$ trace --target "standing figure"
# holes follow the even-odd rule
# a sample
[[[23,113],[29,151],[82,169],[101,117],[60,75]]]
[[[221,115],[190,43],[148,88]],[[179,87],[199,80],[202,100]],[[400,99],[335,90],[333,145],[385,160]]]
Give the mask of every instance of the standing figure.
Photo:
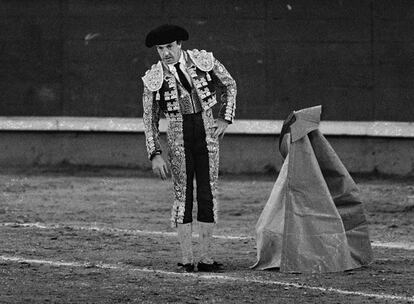
[[[159,120],[162,112],[167,119],[168,159],[170,166],[174,192],[174,199],[171,218],[172,226],[176,227],[182,253],[182,263],[178,264],[183,271],[191,272],[195,269],[192,246],[192,237],[194,177],[196,181],[197,219],[199,226],[200,257],[197,267],[198,271],[216,272],[222,270],[222,265],[212,259],[210,252],[211,242],[214,225],[217,221],[218,204],[216,196],[219,160],[219,136],[223,136],[228,124],[233,122],[236,105],[236,83],[224,66],[209,52],[202,50],[182,50],[182,41],[188,40],[189,36],[188,32],[180,26],[165,24],[154,29],[148,33],[145,43],[147,47],[155,47],[161,59],[148,70],[142,79],[144,83],[143,102],[143,116],[148,156],[152,163],[152,169],[161,179],[167,179],[167,165],[162,156],[162,151],[159,140]],[[217,103],[216,90],[222,91],[221,100],[222,104],[217,119],[213,118],[212,107]]]

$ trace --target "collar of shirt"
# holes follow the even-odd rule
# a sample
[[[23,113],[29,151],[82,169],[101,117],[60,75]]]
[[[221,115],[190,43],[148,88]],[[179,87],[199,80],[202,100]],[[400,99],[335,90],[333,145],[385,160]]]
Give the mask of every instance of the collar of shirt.
[[[181,53],[180,57],[178,61],[180,64],[180,68],[182,64],[184,67],[186,63],[184,56],[184,51],[181,51]],[[170,70],[171,71],[175,71],[175,67],[174,66],[176,63],[172,64],[168,64],[168,66]]]
[[[184,51],[182,51],[180,57],[178,61],[180,63],[180,67],[183,73],[191,85],[192,85],[192,82],[190,77],[185,67],[186,67],[186,61],[184,55]],[[168,64],[168,67],[170,71],[175,77],[179,82],[179,77],[178,75],[175,67],[174,64]]]

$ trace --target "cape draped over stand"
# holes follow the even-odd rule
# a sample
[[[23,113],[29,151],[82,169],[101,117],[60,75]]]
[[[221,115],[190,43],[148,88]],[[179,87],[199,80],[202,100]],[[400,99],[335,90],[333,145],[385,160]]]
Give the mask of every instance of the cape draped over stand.
[[[335,272],[357,268],[370,263],[372,259],[372,252],[368,230],[368,226],[357,186],[331,146],[318,129],[320,120],[321,105],[292,113],[285,122],[282,131],[279,148],[285,160],[270,196],[256,225],[257,261],[252,268],[261,270],[275,268],[279,268],[281,272],[295,272],[312,273]]]

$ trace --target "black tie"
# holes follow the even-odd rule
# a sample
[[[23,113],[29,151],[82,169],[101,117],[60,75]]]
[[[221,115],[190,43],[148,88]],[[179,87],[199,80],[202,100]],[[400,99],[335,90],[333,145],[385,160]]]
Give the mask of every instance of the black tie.
[[[180,67],[180,63],[178,62],[173,66],[175,67],[181,83],[188,92],[191,92],[191,86],[188,81],[181,69]]]

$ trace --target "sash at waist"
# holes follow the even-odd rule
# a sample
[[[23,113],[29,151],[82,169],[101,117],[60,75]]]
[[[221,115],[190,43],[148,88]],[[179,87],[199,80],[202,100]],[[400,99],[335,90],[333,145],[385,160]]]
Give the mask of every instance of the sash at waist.
[[[193,89],[191,93],[191,95],[187,94],[183,96],[179,99],[181,114],[185,115],[187,114],[191,114],[198,113],[202,111],[202,106],[198,96],[195,90]]]

